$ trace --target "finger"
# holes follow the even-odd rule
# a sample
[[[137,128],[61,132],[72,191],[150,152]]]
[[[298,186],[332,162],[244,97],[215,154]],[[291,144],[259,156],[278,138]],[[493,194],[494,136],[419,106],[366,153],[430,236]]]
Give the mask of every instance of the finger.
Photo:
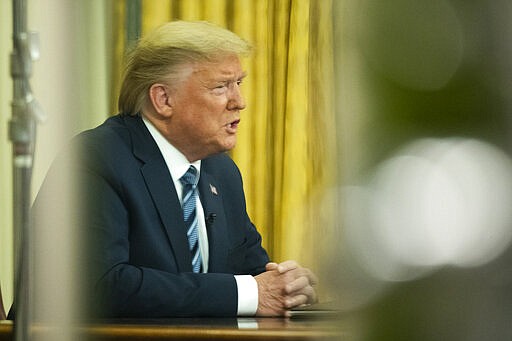
[[[285,286],[285,293],[289,295],[297,292],[304,289],[305,287],[310,286],[309,280],[306,276],[302,276],[295,279],[289,283]]]
[[[306,268],[297,268],[280,275],[286,276],[287,280],[290,284],[295,283],[287,289],[286,287],[285,290],[292,290],[290,291],[300,290],[300,286],[313,285],[317,285],[318,279],[315,274]],[[293,283],[296,281],[300,279],[300,281]]]
[[[300,267],[298,263],[292,260],[288,260],[281,263],[279,263],[277,268],[278,272],[282,274],[282,273],[299,268]]]
[[[293,297],[302,295],[307,297],[307,301],[304,303],[311,304],[316,303],[317,301],[317,295],[315,289],[310,285],[308,285],[303,288],[299,290],[289,294],[286,295],[289,297]]]
[[[305,295],[301,294],[299,295],[298,295],[290,297],[287,298],[284,303],[286,308],[289,309],[309,303],[308,302],[308,297]]]
[[[317,276],[310,270],[306,268],[303,269],[306,271],[306,275],[308,278],[311,285],[316,285],[318,282],[319,281]]]
[[[308,278],[310,282],[310,284],[314,285],[318,283],[318,278],[310,269],[301,267],[297,262],[292,260],[288,260],[279,264],[278,263],[277,270],[280,274],[297,269],[304,272],[304,273]]]
[[[318,302],[316,293],[312,287],[308,287],[308,288],[301,292],[292,296],[289,296],[285,299],[284,304],[285,308],[289,309],[292,308],[302,305],[308,305],[313,304]]]
[[[307,298],[307,304],[313,304],[317,302],[318,300],[317,295],[315,290],[312,286],[308,286],[301,291],[301,294],[305,295]]]
[[[308,278],[310,284],[313,285],[317,284],[318,282],[318,278],[310,269],[306,268],[298,267],[295,272],[295,276],[298,277],[303,276]]]
[[[278,266],[278,264],[274,262],[271,262],[267,263],[265,267],[267,272],[268,271],[276,270]]]

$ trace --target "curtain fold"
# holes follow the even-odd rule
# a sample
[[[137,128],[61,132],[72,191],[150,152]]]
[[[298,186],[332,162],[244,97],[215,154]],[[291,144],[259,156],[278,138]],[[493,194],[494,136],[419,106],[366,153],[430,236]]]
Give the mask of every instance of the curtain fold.
[[[141,24],[142,26],[141,30],[143,35],[148,32],[155,28],[159,25],[164,22],[170,21],[172,18],[172,0],[142,0],[142,12],[144,15],[144,19]]]
[[[141,27],[142,34],[169,20],[206,20],[230,29],[254,45],[254,53],[243,62],[248,74],[242,89],[248,106],[242,113],[242,121],[236,148],[230,153],[243,174],[249,214],[263,237],[263,243],[275,261],[293,259],[310,266],[316,264],[314,252],[304,250],[314,250],[315,230],[325,231],[325,226],[316,226],[321,220],[314,199],[335,183],[336,175],[335,127],[333,102],[332,31],[332,0],[324,0],[141,0]],[[125,16],[122,12],[122,0],[116,0],[115,5],[117,37],[123,37],[127,26],[120,24]],[[123,52],[119,41],[116,45],[116,61],[122,60]],[[331,224],[324,218],[323,225]]]
[[[274,131],[282,142],[282,157],[275,162],[282,164],[278,167],[282,170],[282,178],[280,186],[281,200],[274,203],[274,210],[279,213],[274,222],[274,226],[281,226],[279,234],[273,236],[278,240],[287,242],[276,243],[273,252],[278,259],[285,258],[299,259],[302,246],[300,241],[303,233],[304,217],[305,211],[304,206],[310,187],[311,175],[308,171],[308,143],[311,136],[310,128],[307,124],[308,116],[309,91],[308,72],[309,68],[308,57],[309,33],[309,0],[292,1],[290,9],[290,20],[289,24],[290,30],[287,47],[287,65],[285,103],[285,109],[282,113],[283,130]]]
[[[112,35],[110,39],[112,43],[111,50],[112,57],[110,61],[110,70],[111,86],[109,106],[109,113],[113,114],[117,113],[117,101],[121,83],[126,50],[126,36],[125,32],[126,20],[125,16],[126,14],[126,0],[115,0],[111,2],[112,12]]]

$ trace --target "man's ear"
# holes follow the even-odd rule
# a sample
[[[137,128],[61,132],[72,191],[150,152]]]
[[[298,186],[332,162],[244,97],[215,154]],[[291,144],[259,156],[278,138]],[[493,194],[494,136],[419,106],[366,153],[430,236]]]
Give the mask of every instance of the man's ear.
[[[156,83],[151,86],[149,90],[149,94],[150,100],[156,113],[164,117],[170,117],[172,114],[172,109],[170,93],[169,89],[165,84]]]

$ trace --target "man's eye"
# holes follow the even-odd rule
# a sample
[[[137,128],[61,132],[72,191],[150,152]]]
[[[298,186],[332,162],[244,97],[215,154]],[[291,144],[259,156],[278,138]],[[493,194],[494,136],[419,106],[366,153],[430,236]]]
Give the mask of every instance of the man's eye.
[[[227,84],[225,83],[221,83],[214,85],[215,86],[211,89],[218,91],[223,90],[227,88]]]
[[[218,84],[211,88],[212,93],[220,95],[225,93],[227,90],[227,85],[225,84]]]

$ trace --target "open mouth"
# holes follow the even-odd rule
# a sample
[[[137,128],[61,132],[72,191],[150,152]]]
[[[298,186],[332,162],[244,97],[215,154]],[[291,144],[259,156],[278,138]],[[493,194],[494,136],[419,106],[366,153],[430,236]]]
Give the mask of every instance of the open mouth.
[[[227,124],[227,127],[230,129],[236,130],[240,121],[240,119],[238,119],[232,122]]]

